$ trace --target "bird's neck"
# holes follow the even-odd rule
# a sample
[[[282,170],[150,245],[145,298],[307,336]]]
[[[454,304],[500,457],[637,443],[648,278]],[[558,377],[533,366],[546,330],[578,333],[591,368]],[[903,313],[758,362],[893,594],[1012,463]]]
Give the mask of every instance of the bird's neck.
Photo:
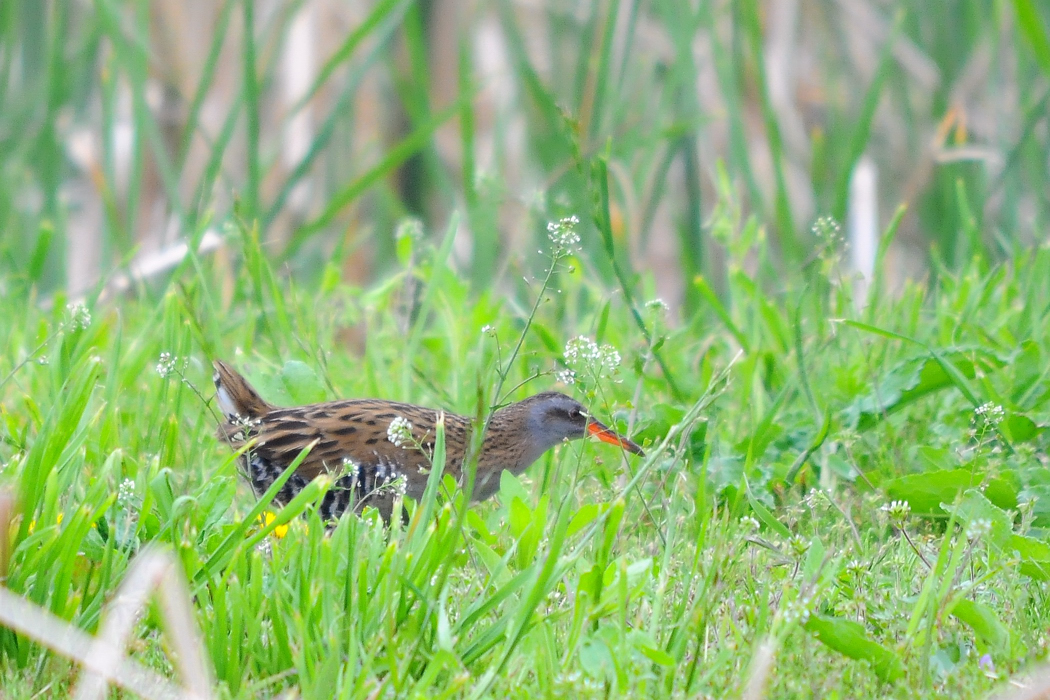
[[[475,500],[482,500],[494,494],[499,488],[501,472],[505,470],[518,474],[522,472],[540,457],[551,445],[540,444],[533,436],[525,416],[513,410],[515,405],[500,410],[494,413],[487,429],[481,453],[479,457],[473,496]]]

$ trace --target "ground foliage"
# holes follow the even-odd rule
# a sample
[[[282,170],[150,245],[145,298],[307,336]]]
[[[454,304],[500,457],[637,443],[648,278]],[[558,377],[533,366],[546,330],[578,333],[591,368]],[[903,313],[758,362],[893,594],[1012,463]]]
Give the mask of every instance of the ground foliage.
[[[298,687],[305,697],[395,695],[497,696],[721,695],[740,691],[755,672],[757,655],[773,653],[769,692],[923,695],[935,691],[969,697],[1046,654],[1047,525],[1045,303],[1050,252],[1020,250],[1012,263],[991,266],[979,258],[933,287],[912,284],[897,299],[877,294],[860,310],[837,266],[838,247],[828,244],[798,287],[765,291],[733,260],[727,290],[692,319],[670,318],[663,304],[642,294],[652,277],[640,274],[632,300],[595,282],[587,259],[573,247],[522,262],[529,271],[521,308],[497,293],[477,293],[448,263],[447,232],[408,240],[410,264],[368,290],[346,287],[333,273],[308,288],[275,274],[244,224],[235,293],[224,301],[210,262],[188,265],[166,289],[113,303],[10,304],[0,320],[14,354],[3,385],[3,482],[20,499],[6,586],[91,632],[134,553],[150,542],[178,553],[195,598],[197,618],[223,694],[246,698]],[[383,396],[483,415],[495,402],[556,386],[559,378],[601,418],[645,442],[647,458],[625,460],[610,446],[577,442],[555,449],[521,478],[504,477],[497,498],[467,510],[449,482],[408,508],[408,523],[387,529],[374,513],[344,517],[329,534],[314,512],[324,481],[269,519],[237,475],[231,455],[215,441],[208,361],[224,356],[245,370],[270,400],[287,404],[350,396]],[[4,630],[0,635],[4,683],[17,696],[75,676],[71,665]],[[168,669],[155,618],[141,622],[134,654]],[[353,326],[369,329],[360,353],[341,347],[340,335]],[[747,259],[764,254],[760,235]]]

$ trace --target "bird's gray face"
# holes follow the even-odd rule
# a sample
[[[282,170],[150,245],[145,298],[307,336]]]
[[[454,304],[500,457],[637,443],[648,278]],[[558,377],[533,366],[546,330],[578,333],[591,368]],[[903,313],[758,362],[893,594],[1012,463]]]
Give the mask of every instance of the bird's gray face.
[[[541,394],[541,398],[533,408],[530,423],[540,441],[547,445],[546,449],[559,443],[565,439],[578,439],[586,435],[589,418],[582,404],[567,396],[555,393]]]
[[[645,455],[639,446],[618,434],[590,416],[582,404],[567,396],[554,392],[549,392],[535,396],[536,401],[531,408],[529,424],[537,443],[542,446],[541,453],[566,439],[577,439],[591,434],[604,442],[619,446],[635,454]]]

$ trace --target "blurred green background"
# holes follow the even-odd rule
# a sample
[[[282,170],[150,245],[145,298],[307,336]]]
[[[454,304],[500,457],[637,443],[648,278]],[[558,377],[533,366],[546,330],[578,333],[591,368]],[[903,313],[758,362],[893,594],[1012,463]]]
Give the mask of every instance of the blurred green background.
[[[62,287],[73,296],[139,276],[162,281],[171,247],[187,240],[215,251],[235,210],[242,221],[258,223],[265,250],[308,287],[330,261],[350,284],[366,284],[394,264],[397,221],[418,216],[428,232],[443,231],[459,210],[454,262],[478,289],[516,278],[515,261],[535,251],[547,220],[576,213],[584,223],[584,245],[592,254],[601,244],[591,217],[597,160],[606,165],[616,252],[635,270],[652,270],[656,293],[676,309],[691,310],[698,302],[695,276],[706,275],[718,291],[740,230],[718,226],[719,220],[753,221],[772,243],[770,259],[756,261],[747,272],[774,286],[812,258],[814,219],[833,215],[851,241],[852,269],[870,272],[874,233],[885,228],[900,203],[909,205],[885,262],[891,288],[982,252],[999,259],[1042,239],[1048,206],[1048,100],[1050,4],[1034,1],[815,0],[527,2],[382,2],[194,0],[63,2],[12,0],[0,4],[0,256],[5,287],[31,286],[45,296]],[[607,256],[592,256],[599,273],[612,277]]]

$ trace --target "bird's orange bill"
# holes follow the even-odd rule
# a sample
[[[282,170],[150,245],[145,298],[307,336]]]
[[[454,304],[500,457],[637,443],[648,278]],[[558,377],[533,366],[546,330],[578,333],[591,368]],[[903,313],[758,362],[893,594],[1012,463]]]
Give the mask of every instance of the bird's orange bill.
[[[602,441],[611,444],[619,446],[635,454],[644,456],[643,450],[636,444],[612,430],[598,421],[592,419],[587,426],[588,433]]]

